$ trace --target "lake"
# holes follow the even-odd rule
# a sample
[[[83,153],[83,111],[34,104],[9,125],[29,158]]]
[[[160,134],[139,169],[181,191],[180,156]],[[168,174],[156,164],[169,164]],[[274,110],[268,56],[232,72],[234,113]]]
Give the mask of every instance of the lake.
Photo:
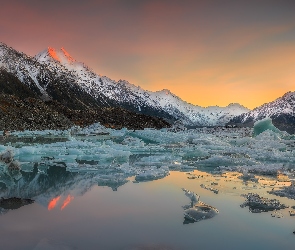
[[[1,163],[0,184],[0,195],[9,205],[5,207],[2,202],[0,221],[1,239],[1,249],[120,249],[124,250],[151,249],[293,249],[295,242],[295,216],[290,216],[289,212],[295,204],[294,199],[274,195],[271,191],[282,190],[292,187],[294,153],[293,152],[293,138],[280,137],[278,141],[272,134],[265,134],[263,140],[246,135],[237,137],[238,131],[224,131],[216,133],[195,131],[175,134],[165,133],[164,144],[154,141],[161,136],[158,131],[149,131],[145,137],[144,132],[116,131],[108,137],[97,135],[92,136],[78,135],[73,138],[68,138],[63,135],[51,137],[40,141],[39,135],[13,136],[2,143],[0,152],[13,151],[11,161]],[[185,194],[182,187],[200,196],[200,201],[217,209],[218,213],[213,217],[195,222],[191,220],[185,219],[183,206],[189,205],[191,201]],[[275,199],[289,207],[276,211],[250,213],[249,207],[240,207],[246,201],[243,195],[254,193],[266,198]],[[31,199],[33,203],[25,205],[18,200],[7,202],[13,197]],[[10,170],[12,161],[17,161],[19,169]],[[265,148],[270,146],[275,150],[271,152]],[[265,143],[267,137],[270,143]],[[286,149],[281,149],[284,144]]]

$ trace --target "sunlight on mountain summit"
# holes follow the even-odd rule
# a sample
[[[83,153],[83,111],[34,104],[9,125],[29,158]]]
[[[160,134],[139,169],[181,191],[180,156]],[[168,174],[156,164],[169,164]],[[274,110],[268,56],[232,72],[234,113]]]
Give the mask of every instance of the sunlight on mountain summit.
[[[48,52],[50,56],[54,59],[58,61],[60,61],[60,60],[54,48],[48,47]]]

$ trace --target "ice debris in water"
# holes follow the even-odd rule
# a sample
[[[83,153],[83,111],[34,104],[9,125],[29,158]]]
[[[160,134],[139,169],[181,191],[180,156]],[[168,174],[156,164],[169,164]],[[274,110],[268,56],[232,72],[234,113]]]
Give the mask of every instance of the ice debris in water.
[[[7,149],[7,150],[1,153],[0,154],[0,161],[4,162],[5,163],[10,163],[13,159],[13,151],[11,149]]]
[[[166,166],[159,167],[153,166],[149,166],[151,167],[145,167],[145,168],[140,170],[140,174],[139,172],[135,177],[135,180],[138,181],[147,181],[156,180],[162,178],[163,178],[168,175],[169,175],[169,168]]]
[[[281,189],[276,190],[272,190],[268,192],[268,193],[276,195],[282,197],[286,197],[290,199],[295,199],[295,191],[294,180],[291,185],[291,186],[282,187]]]
[[[254,128],[253,135],[256,136],[267,130],[269,130],[278,133],[281,131],[275,127],[272,123],[272,119],[268,117],[261,120],[255,122],[254,124]]]
[[[212,170],[219,166],[222,172],[222,166],[233,169],[237,168],[248,173],[258,173],[275,174],[277,170],[289,170],[294,168],[295,160],[294,148],[295,144],[294,136],[277,133],[267,130],[252,138],[252,128],[201,128],[175,131],[148,129],[131,131],[126,129],[116,130],[104,127],[98,123],[84,128],[74,127],[70,130],[62,131],[51,130],[41,131],[14,131],[6,141],[0,147],[0,167],[7,169],[8,163],[13,161],[11,175],[17,168],[17,164],[24,172],[32,171],[35,165],[40,173],[45,173],[50,166],[57,166],[66,167],[66,171],[72,172],[91,171],[117,173],[123,173],[125,177],[136,176],[137,181],[153,180],[165,177],[172,170],[186,171],[195,169]],[[30,140],[39,136],[43,138],[52,138],[48,140]],[[5,177],[7,182],[10,175],[6,172]],[[248,174],[243,177],[249,178]]]
[[[104,135],[109,135],[111,132],[111,130],[109,130],[103,126],[99,123],[95,123],[93,124],[88,126],[84,128],[83,129],[78,126],[71,128],[71,134],[76,135],[83,136],[87,136]]]
[[[212,218],[220,212],[215,208],[201,201],[200,200],[200,196],[184,188],[181,189],[185,192],[185,195],[190,199],[191,203],[188,205],[183,206],[184,210],[184,217],[185,219],[183,223],[185,224],[197,222],[201,220]]]
[[[201,202],[197,205],[196,205],[192,208],[187,209],[184,211],[184,215],[185,219],[184,224],[190,223],[193,222],[197,222],[206,219],[212,218],[219,213],[217,209],[212,206],[209,205],[202,202]]]
[[[191,201],[191,207],[192,207],[199,201],[200,197],[199,195],[195,194],[195,193],[188,190],[184,188],[181,189],[185,192],[185,194]]]
[[[245,195],[242,196],[246,198],[246,200],[243,204],[239,205],[243,208],[247,206],[249,207],[249,211],[253,213],[257,213],[266,212],[270,211],[284,209],[288,207],[280,202],[279,200],[275,199],[270,199],[262,197],[261,197],[257,194],[253,193],[249,193]]]
[[[201,187],[214,193],[217,194],[219,193],[219,190],[215,188],[202,184],[200,184],[200,188]]]

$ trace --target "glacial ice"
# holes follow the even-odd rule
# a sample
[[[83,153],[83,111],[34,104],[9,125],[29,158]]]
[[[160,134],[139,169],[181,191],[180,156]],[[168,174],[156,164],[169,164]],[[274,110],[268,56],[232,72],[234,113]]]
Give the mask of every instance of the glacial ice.
[[[262,197],[257,194],[251,193],[248,194],[243,196],[246,198],[246,201],[242,204],[241,205],[242,208],[247,206],[249,207],[249,211],[253,213],[258,213],[271,211],[283,209],[287,207],[287,206],[279,202],[278,200],[274,199],[270,199]]]
[[[190,200],[190,204],[183,206],[184,210],[184,217],[185,219],[183,223],[185,224],[197,222],[201,220],[212,218],[220,212],[215,208],[201,201],[200,200],[200,196],[191,191],[188,190],[184,188],[181,189],[185,192],[185,194]]]
[[[184,211],[185,220],[184,223],[185,224],[192,222],[197,222],[201,220],[208,219],[212,218],[219,213],[217,209],[209,205],[204,203],[200,203],[199,205],[195,205],[193,208],[189,208]]]
[[[272,119],[268,117],[261,120],[255,122],[254,125],[254,129],[253,133],[255,137],[256,136],[267,130],[274,131],[272,132],[278,133],[281,131],[275,127],[272,123]]]
[[[0,141],[0,185],[7,187],[0,190],[1,197],[11,197],[32,198],[46,207],[53,198],[60,196],[63,189],[62,198],[83,194],[94,185],[110,187],[114,192],[129,181],[142,182],[164,178],[174,170],[187,172],[196,170],[220,173],[231,171],[240,172],[239,177],[245,185],[252,181],[259,186],[257,175],[267,175],[276,180],[279,172],[287,175],[290,180],[295,179],[295,138],[291,135],[267,129],[254,136],[254,129],[248,128],[202,128],[183,130],[156,129],[134,130],[112,130],[97,123],[85,128],[75,127],[65,131],[14,131],[4,140]],[[184,192],[191,202],[184,206],[184,223],[192,223],[213,217],[219,213],[217,209],[201,201],[199,195],[183,188]],[[254,211],[259,204],[260,211],[284,208],[282,204],[252,195],[246,206],[255,206],[250,210]],[[268,192],[273,195],[283,196],[294,199],[294,186],[280,188],[277,184],[275,190]],[[211,185],[203,179],[199,179],[202,188],[212,191],[220,196],[224,192],[222,185]],[[0,208],[0,214],[6,212]],[[280,216],[277,212],[276,217]]]
[[[38,131],[12,131],[10,135],[0,142],[0,171],[4,171],[11,179],[5,179],[5,183],[13,183],[19,176],[12,177],[7,171],[8,162],[16,161],[22,171],[31,173],[36,166],[41,173],[46,173],[51,166],[58,166],[65,167],[67,172],[95,172],[100,176],[107,174],[102,180],[108,180],[117,173],[124,174],[118,179],[118,183],[123,183],[122,179],[135,176],[136,181],[144,181],[162,178],[168,175],[170,170],[186,171],[196,169],[211,171],[217,168],[222,171],[231,170],[245,173],[245,178],[249,174],[263,173],[276,174],[278,170],[294,170],[295,156],[295,141],[294,136],[279,132],[273,128],[269,118],[256,123],[254,129],[246,128],[213,128],[181,129],[175,130],[163,129],[159,130],[149,129],[131,131],[126,129],[117,130],[103,127],[99,122],[85,128],[76,127],[63,131],[52,130]]]

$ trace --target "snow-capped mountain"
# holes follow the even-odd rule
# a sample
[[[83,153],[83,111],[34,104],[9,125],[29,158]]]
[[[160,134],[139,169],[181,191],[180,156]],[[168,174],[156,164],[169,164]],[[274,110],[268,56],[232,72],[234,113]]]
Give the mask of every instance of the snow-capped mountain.
[[[102,93],[110,99],[124,107],[125,107],[134,111],[161,116],[169,119],[170,118],[181,119],[185,124],[192,125],[208,126],[223,125],[233,117],[250,110],[238,104],[231,104],[225,108],[217,107],[211,107],[205,108],[187,103],[172,93],[168,90],[163,90],[154,92],[145,90],[124,80],[120,80],[117,82],[107,77],[98,75],[84,64],[76,61],[64,48],[57,50],[50,48],[40,53],[35,57],[37,61],[58,72],[63,72],[68,71],[76,77],[76,82],[89,94],[95,98],[100,98],[100,93]],[[168,113],[171,117],[167,116]]]
[[[60,73],[48,68],[47,65],[39,63],[34,57],[27,56],[26,54],[19,52],[8,46],[0,42],[0,71],[5,75],[9,75],[15,77],[27,87],[27,95],[29,94],[33,97],[37,97],[45,101],[52,100],[56,100],[70,108],[77,109],[81,109],[89,107],[98,107],[103,106],[103,102],[99,99],[95,99],[84,91],[80,86],[75,83],[75,77],[68,72]],[[18,88],[16,81],[7,81],[7,85],[12,88]],[[14,93],[19,96],[23,93]]]
[[[154,92],[145,90],[124,80],[115,81],[107,77],[97,74],[83,63],[77,61],[63,48],[58,50],[49,47],[34,57],[28,56],[22,53],[18,52],[2,43],[0,43],[0,68],[16,76],[21,82],[25,84],[36,94],[43,100],[53,99],[58,101],[70,108],[80,109],[89,107],[104,106],[109,107],[120,106],[135,112],[164,118],[171,121],[181,119],[185,125],[210,126],[223,125],[234,117],[250,110],[238,104],[231,104],[226,107],[219,107],[217,106],[204,108],[187,103],[172,93],[168,90],[163,90]]]
[[[273,101],[262,105],[258,107],[253,110],[235,117],[230,121],[230,124],[239,124],[252,125],[255,121],[260,120],[266,117],[272,118],[274,125],[282,130],[287,131],[294,134],[295,124],[295,92],[287,92],[287,93]]]

